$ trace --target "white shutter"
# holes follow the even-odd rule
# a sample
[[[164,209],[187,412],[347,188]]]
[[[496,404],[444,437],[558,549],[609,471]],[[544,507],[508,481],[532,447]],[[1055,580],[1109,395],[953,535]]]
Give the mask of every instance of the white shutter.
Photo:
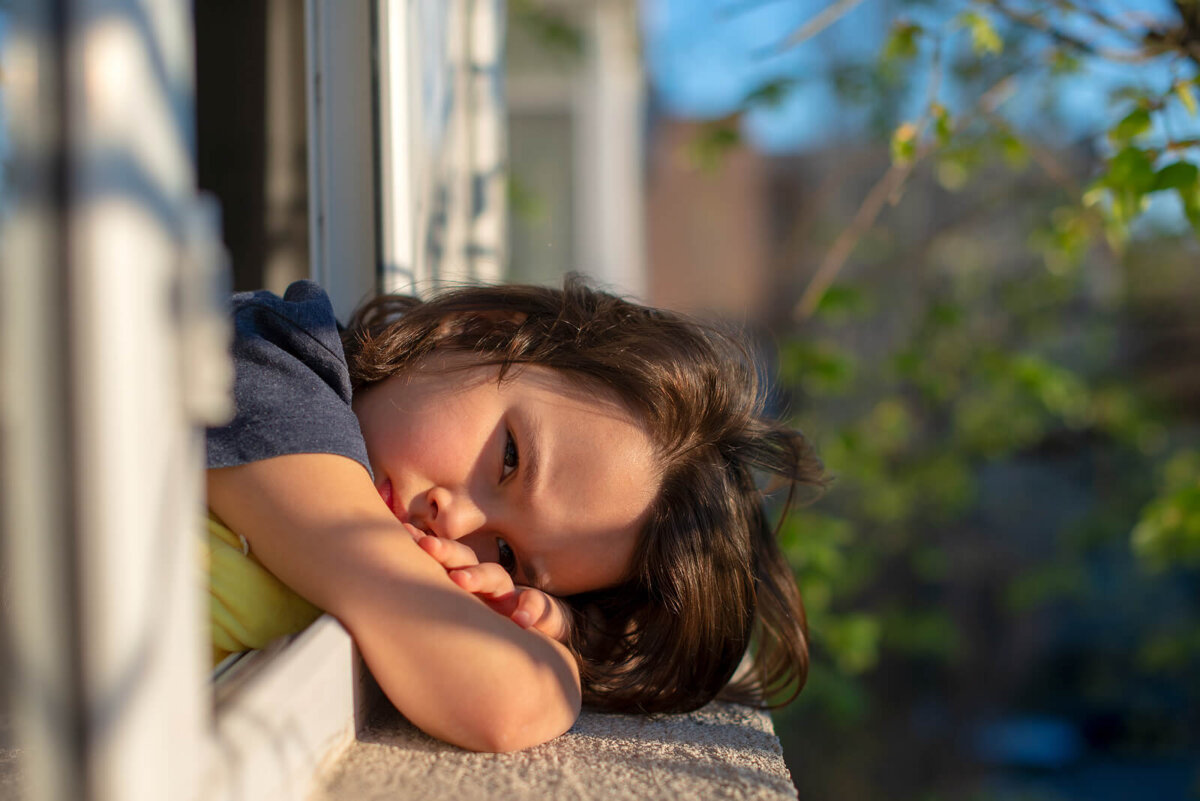
[[[3,240],[4,503],[17,687],[16,729],[26,757],[31,799],[185,799],[198,785],[209,706],[197,552],[201,499],[202,438],[199,424],[225,412],[228,371],[219,309],[214,307],[220,250],[211,210],[197,202],[194,190],[190,4],[176,0],[63,0],[15,6],[7,89],[18,180]]]

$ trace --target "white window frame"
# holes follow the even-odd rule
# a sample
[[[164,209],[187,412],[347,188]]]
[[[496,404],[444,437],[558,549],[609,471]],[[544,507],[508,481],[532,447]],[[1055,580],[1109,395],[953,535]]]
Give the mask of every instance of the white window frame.
[[[311,273],[329,292],[339,319],[345,320],[362,299],[377,290],[419,292],[445,278],[500,279],[503,251],[503,162],[500,144],[502,107],[486,81],[501,55],[503,0],[306,0]],[[371,706],[383,699],[343,628],[326,615],[281,651],[270,655],[227,703],[219,703],[207,799],[291,799],[305,796],[318,769],[348,744]],[[440,190],[450,197],[446,236],[460,255],[429,252],[431,217],[446,210],[431,205]],[[486,196],[485,213],[468,215],[468,190],[480,185]],[[472,91],[471,115],[454,99]],[[434,116],[435,109],[447,109],[444,119]]]
[[[424,293],[441,284],[468,281],[499,282],[506,272],[506,162],[504,148],[504,107],[501,92],[505,5],[503,0],[375,0],[379,22],[379,87],[377,115],[379,129],[380,287],[383,291]]]
[[[5,539],[14,647],[14,722],[31,799],[162,799],[199,784],[209,709],[206,702],[199,577],[193,544],[201,503],[202,423],[219,418],[227,404],[227,363],[220,356],[225,325],[211,299],[219,270],[211,209],[196,200],[191,138],[192,68],[189,7],[171,0],[68,0],[14,5],[5,90],[18,181],[3,233],[2,310]]]
[[[5,509],[6,551],[17,668],[15,721],[32,800],[301,799],[321,765],[350,740],[367,707],[380,699],[343,627],[326,615],[277,653],[246,661],[212,694],[206,669],[208,650],[199,553],[203,450],[201,424],[218,421],[227,408],[229,373],[219,279],[223,274],[218,215],[195,195],[191,7],[184,0],[30,0],[15,10],[7,71],[14,158],[30,169],[2,234],[2,404]],[[503,0],[305,0],[312,276],[329,290],[340,319],[377,287],[412,290],[441,276],[499,278],[504,250],[499,98],[476,67],[499,54]],[[427,245],[433,195],[449,186],[446,226],[455,249],[436,258]],[[479,107],[481,91],[492,101],[488,120],[444,99],[469,97]],[[443,40],[431,62],[420,25],[437,21]],[[470,190],[483,188],[485,214],[468,214]],[[441,131],[429,125],[433,105],[451,110]],[[446,76],[445,95],[424,91]]]
[[[377,288],[376,177],[376,149],[374,129],[372,0],[305,0],[309,153],[309,196],[311,276],[329,292],[339,319],[345,320],[359,303]]]

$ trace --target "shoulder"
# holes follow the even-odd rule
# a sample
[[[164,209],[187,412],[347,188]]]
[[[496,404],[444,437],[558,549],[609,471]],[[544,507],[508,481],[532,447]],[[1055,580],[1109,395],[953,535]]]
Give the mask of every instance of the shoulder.
[[[352,384],[342,346],[339,328],[327,293],[313,282],[305,281],[291,285],[282,297],[266,291],[239,293],[231,298],[234,330],[231,354],[235,369],[234,398],[236,411],[234,419],[226,425],[208,430],[208,464],[209,468],[238,465],[289,453],[330,453],[346,456],[369,468],[359,426],[352,410]]]
[[[313,281],[303,280],[291,283],[282,297],[266,290],[236,293],[232,297],[232,313],[239,326],[267,326],[278,325],[308,329],[315,329],[325,326],[337,327],[337,323],[329,296],[325,290]]]
[[[327,292],[313,281],[303,280],[290,285],[282,297],[266,290],[238,293],[231,298],[235,333],[235,354],[241,348],[255,348],[258,342],[269,343],[295,355],[308,363],[329,361],[345,364],[341,340],[341,330]]]

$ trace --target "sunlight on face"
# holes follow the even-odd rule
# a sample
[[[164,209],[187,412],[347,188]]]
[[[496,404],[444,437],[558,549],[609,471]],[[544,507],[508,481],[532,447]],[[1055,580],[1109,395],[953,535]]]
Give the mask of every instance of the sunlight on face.
[[[660,478],[652,443],[642,424],[612,395],[543,367],[524,367],[499,384],[495,366],[467,366],[434,356],[411,371],[369,388],[354,401],[378,490],[398,518],[436,535],[469,544],[481,560],[501,562],[518,582],[563,595],[612,586],[626,575],[639,532],[658,490]]]

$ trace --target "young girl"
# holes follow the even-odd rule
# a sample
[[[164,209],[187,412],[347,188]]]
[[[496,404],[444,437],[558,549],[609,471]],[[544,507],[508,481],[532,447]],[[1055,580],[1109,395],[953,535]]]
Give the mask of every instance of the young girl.
[[[743,343],[666,311],[639,306],[568,279],[563,290],[514,286],[455,289],[429,299],[381,297],[365,305],[341,334],[325,293],[309,281],[293,284],[282,299],[263,292],[235,297],[236,419],[209,434],[208,503],[226,540],[213,560],[214,605],[228,620],[246,611],[222,607],[218,562],[238,559],[238,535],[246,541],[250,566],[325,611],[345,624],[380,685],[400,711],[425,731],[466,748],[501,752],[545,742],[572,726],[582,702],[607,711],[683,712],[718,696],[756,703],[799,691],[808,668],[805,622],[795,583],[768,524],[759,482],[765,473],[783,477],[790,487],[821,484],[821,469],[801,435],[763,416],[758,375]],[[283,628],[302,626],[316,610],[296,597]],[[743,654],[753,645],[753,671],[730,685]],[[216,628],[236,647],[240,620]]]

